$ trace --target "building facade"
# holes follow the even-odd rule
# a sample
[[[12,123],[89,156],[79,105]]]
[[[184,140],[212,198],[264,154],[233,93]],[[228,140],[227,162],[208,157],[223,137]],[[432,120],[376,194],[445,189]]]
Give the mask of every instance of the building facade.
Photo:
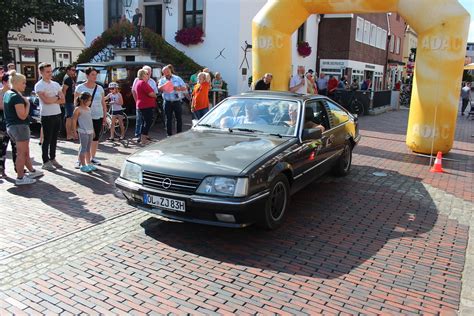
[[[466,59],[465,64],[469,64],[474,62],[474,42],[469,42],[467,43],[466,52]]]
[[[213,72],[219,71],[227,83],[230,95],[249,90],[248,82],[252,72],[252,55],[251,51],[252,35],[251,30],[253,18],[264,5],[267,0],[162,0],[85,0],[86,43],[89,44],[108,27],[125,15],[127,19],[131,20],[137,7],[143,15],[142,24],[160,34],[166,41],[180,50],[200,64],[206,66]],[[316,65],[316,60],[318,29],[318,15],[312,15],[300,29],[293,34],[293,56],[292,61],[294,72],[299,65],[314,69]],[[204,42],[197,45],[185,46],[175,41],[175,34],[180,29],[195,26],[202,26],[204,33]],[[307,41],[312,48],[312,54],[305,59],[297,54],[297,40]]]
[[[344,75],[351,82],[357,79],[359,83],[366,79],[370,79],[375,90],[381,90],[383,87],[383,82],[385,67],[387,59],[387,51],[388,19],[386,14],[330,14],[323,17],[319,25],[318,55],[317,64],[318,71],[328,75],[333,75],[339,78]]]
[[[38,79],[38,67],[39,63],[44,62],[50,63],[54,67],[66,66],[77,59],[77,57],[85,47],[85,36],[76,25],[70,25],[60,22],[56,22],[53,24],[45,23],[35,19],[33,24],[26,25],[20,30],[9,32],[8,40],[13,59],[16,66],[16,70],[26,75],[28,87],[32,86]]]
[[[418,40],[417,34],[410,25],[406,25],[403,47],[403,61],[405,65],[404,69],[403,78],[406,79],[409,77],[413,76],[414,69],[415,63],[412,59],[413,58],[411,50],[417,48]]]
[[[385,87],[389,89],[393,89],[398,81],[402,80],[404,68],[405,64],[403,60],[404,52],[403,48],[404,46],[404,42],[406,25],[405,20],[397,13],[388,13],[388,36],[387,63],[385,83],[386,83]]]

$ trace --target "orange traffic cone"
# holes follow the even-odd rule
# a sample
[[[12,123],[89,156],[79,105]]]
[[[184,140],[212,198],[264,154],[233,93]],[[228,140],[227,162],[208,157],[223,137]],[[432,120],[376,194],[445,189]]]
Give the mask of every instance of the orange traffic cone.
[[[439,173],[443,173],[444,171],[442,167],[442,153],[443,152],[439,151],[435,160],[434,166],[431,168],[430,172]]]

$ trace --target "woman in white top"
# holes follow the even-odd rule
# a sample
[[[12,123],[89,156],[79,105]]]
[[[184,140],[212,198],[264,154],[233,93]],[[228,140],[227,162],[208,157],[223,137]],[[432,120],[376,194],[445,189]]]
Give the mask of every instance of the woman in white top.
[[[77,86],[75,90],[74,96],[75,100],[82,92],[88,92],[92,97],[91,112],[93,121],[94,133],[94,137],[92,142],[91,151],[91,162],[96,165],[102,165],[95,157],[97,151],[99,138],[102,127],[105,124],[107,108],[106,105],[104,91],[101,85],[96,84],[97,75],[98,73],[96,69],[92,67],[88,67],[85,71],[87,78],[86,82]],[[78,160],[75,167],[78,169],[80,168],[80,164]]]

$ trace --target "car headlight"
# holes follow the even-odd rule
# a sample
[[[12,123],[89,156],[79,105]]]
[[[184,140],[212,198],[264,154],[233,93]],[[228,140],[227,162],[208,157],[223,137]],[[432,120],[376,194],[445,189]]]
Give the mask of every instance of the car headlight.
[[[198,189],[197,188],[197,193],[212,195],[230,196],[237,197],[242,197],[247,195],[248,189],[248,178],[215,177],[206,177],[202,182]]]
[[[123,165],[121,170],[120,177],[133,182],[142,184],[142,169],[140,165],[126,161],[125,161]]]

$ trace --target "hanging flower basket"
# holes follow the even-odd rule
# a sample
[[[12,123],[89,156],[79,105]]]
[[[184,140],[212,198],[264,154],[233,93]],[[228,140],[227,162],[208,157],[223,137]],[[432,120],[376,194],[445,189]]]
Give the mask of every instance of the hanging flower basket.
[[[203,37],[204,33],[201,27],[194,27],[192,28],[185,28],[180,30],[176,32],[175,41],[182,44],[186,46],[193,45],[195,45],[204,42]]]
[[[308,42],[305,41],[303,42],[298,43],[297,48],[297,50],[300,56],[305,57],[311,55],[312,49]]]

